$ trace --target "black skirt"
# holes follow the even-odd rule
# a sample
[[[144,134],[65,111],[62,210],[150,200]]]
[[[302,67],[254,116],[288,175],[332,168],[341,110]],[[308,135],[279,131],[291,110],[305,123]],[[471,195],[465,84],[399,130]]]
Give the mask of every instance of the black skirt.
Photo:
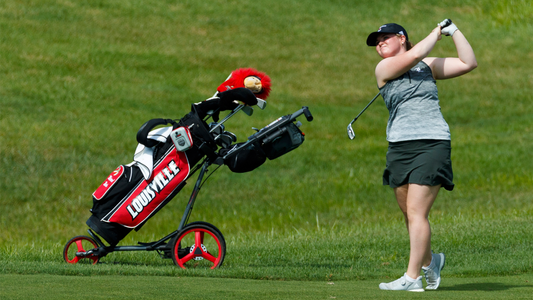
[[[413,141],[390,142],[386,158],[386,168],[383,174],[383,185],[389,185],[393,188],[401,186],[410,183],[433,186],[442,185],[445,189],[450,191],[454,189],[451,155],[451,142],[448,140],[411,140]]]

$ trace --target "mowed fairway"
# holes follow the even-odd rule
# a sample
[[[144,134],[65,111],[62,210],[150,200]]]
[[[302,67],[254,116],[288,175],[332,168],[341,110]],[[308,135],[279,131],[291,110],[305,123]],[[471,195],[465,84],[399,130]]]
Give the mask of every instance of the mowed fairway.
[[[456,278],[450,279],[437,291],[418,293],[376,291],[377,280],[326,282],[277,281],[255,280],[178,277],[128,276],[105,276],[91,277],[44,275],[0,275],[1,283],[0,298],[5,299],[70,299],[79,298],[102,299],[154,299],[163,297],[173,299],[429,299],[530,299],[533,292],[533,275],[526,275],[503,277],[492,277],[460,279]],[[19,289],[22,282],[25,289]]]
[[[367,0],[204,1],[106,0],[85,1],[51,0],[0,1],[0,299],[71,298],[152,298],[159,297],[215,299],[355,299],[359,298],[528,299],[533,293],[533,159],[533,88],[531,39],[533,7],[531,1],[423,1],[417,0],[389,1],[386,5]],[[257,109],[251,117],[239,113],[224,125],[243,142],[258,128],[308,105],[315,118],[313,122],[302,121],[306,139],[301,147],[246,174],[236,174],[223,167],[212,175],[201,191],[190,221],[206,221],[220,228],[227,241],[227,256],[221,269],[180,268],[153,252],[112,253],[95,265],[66,265],[61,256],[64,244],[73,236],[86,234],[92,193],[116,166],[132,162],[138,128],[150,118],[182,118],[190,109],[190,104],[210,97],[233,69],[251,66],[269,74],[274,86],[265,111]],[[420,294],[388,293],[378,290],[378,283],[398,278],[405,270],[409,255],[408,235],[391,189],[381,184],[387,146],[385,130],[388,113],[380,97],[354,124],[356,139],[348,140],[346,126],[377,92],[373,70],[380,57],[364,43],[368,34],[386,22],[398,22],[406,28],[413,43],[422,39],[443,19],[451,18],[472,44],[480,67],[464,77],[438,82],[441,109],[451,128],[455,190],[441,192],[430,214],[434,250],[448,255],[440,290]],[[193,184],[191,180],[184,190],[141,229],[128,235],[120,245],[152,241],[172,232],[178,225]],[[431,54],[435,56],[456,56],[451,38],[443,37]]]

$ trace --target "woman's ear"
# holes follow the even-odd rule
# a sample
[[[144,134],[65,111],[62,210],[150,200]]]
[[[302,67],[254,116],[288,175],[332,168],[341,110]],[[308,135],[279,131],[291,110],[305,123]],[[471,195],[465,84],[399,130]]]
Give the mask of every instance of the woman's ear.
[[[401,43],[403,46],[406,42],[406,36],[405,35],[401,35],[400,39],[401,41]]]

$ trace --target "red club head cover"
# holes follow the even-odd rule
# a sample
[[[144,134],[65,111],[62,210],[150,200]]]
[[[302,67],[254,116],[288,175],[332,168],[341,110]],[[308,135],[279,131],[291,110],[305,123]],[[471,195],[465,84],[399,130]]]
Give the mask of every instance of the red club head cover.
[[[271,79],[267,74],[252,68],[240,68],[233,71],[227,79],[217,89],[218,92],[222,92],[236,88],[246,88],[250,89],[254,93],[256,97],[261,99],[266,100],[271,90]]]

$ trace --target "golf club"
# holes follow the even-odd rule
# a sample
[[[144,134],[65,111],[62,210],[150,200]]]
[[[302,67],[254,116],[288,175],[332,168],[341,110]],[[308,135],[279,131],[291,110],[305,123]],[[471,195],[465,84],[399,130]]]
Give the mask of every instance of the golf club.
[[[352,125],[359,117],[374,101],[380,94],[379,91],[378,93],[367,105],[350,123],[347,127],[347,132],[350,139],[352,140],[355,138],[355,134],[353,130]],[[439,26],[440,24],[441,28],[444,28],[452,24],[452,23],[451,19],[445,19],[445,20],[438,24]]]
[[[380,94],[379,91],[376,95],[366,106],[350,123],[347,127],[347,132],[350,139],[352,140],[355,138],[355,134],[353,130],[352,125],[361,115],[375,100]]]

